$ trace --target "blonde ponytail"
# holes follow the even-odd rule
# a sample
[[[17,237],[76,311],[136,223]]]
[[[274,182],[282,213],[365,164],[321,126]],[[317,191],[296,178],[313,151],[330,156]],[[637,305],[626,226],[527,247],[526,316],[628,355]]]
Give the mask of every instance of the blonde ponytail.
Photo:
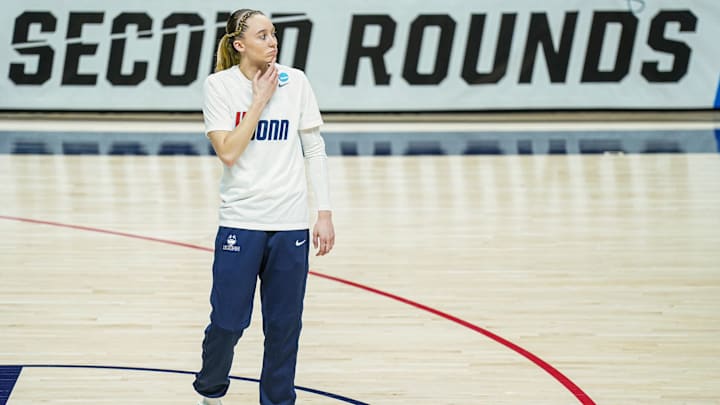
[[[240,53],[234,48],[233,44],[234,38],[226,34],[221,39],[218,45],[216,57],[216,64],[215,71],[218,72],[227,69],[240,63]]]
[[[241,9],[232,13],[227,22],[225,35],[219,40],[216,56],[216,65],[215,70],[216,72],[227,69],[239,64],[241,59],[241,54],[234,47],[233,42],[237,39],[241,39],[245,30],[247,29],[246,20],[254,15],[259,14],[263,15],[263,13],[257,10],[245,9]]]

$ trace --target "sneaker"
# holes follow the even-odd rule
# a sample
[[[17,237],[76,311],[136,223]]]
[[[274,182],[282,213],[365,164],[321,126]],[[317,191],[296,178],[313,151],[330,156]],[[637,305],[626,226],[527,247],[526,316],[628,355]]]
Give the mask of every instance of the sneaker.
[[[222,405],[222,403],[220,399],[203,397],[198,403],[198,405]]]

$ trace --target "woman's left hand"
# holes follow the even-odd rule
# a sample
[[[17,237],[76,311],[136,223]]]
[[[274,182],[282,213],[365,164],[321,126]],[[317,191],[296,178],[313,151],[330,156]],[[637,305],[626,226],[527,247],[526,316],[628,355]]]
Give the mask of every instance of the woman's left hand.
[[[332,220],[332,215],[331,211],[319,211],[318,214],[317,221],[313,229],[312,239],[314,248],[318,250],[315,256],[323,256],[330,252],[334,246],[335,240],[334,226]]]

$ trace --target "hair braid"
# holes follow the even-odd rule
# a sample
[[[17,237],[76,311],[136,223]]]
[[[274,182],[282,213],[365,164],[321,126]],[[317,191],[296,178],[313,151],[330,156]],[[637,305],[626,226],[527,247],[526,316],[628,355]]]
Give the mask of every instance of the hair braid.
[[[247,29],[247,20],[251,17],[258,14],[263,15],[262,11],[249,9],[241,9],[232,13],[227,22],[226,27],[226,32],[219,41],[216,57],[216,65],[215,72],[227,69],[240,63],[241,55],[234,47],[233,42],[237,39],[242,38],[244,33]]]

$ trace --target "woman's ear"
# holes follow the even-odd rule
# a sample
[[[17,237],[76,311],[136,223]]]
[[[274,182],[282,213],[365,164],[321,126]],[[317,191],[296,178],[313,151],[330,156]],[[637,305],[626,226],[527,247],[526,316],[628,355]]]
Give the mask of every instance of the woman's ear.
[[[244,44],[239,40],[235,40],[233,41],[233,45],[234,49],[238,52],[242,52],[240,51],[244,50]]]

